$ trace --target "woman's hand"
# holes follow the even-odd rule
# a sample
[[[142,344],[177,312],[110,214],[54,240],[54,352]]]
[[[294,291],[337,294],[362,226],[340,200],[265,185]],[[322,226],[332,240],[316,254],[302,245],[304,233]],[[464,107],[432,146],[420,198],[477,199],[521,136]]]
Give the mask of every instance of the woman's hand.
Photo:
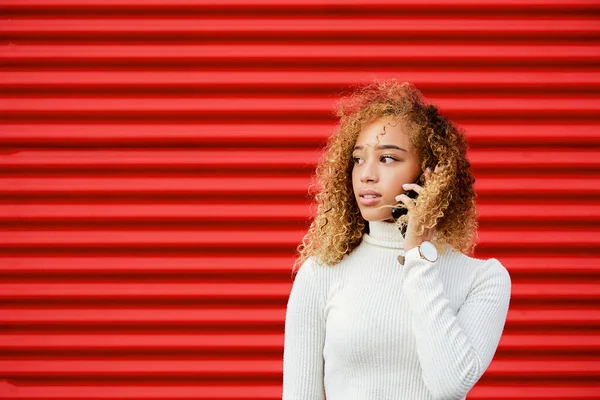
[[[414,200],[409,197],[405,194],[402,194],[395,197],[396,201],[402,201],[406,206],[408,210],[408,223],[403,243],[405,252],[421,244],[425,240],[430,240],[434,237],[435,230],[434,228],[426,229],[422,236],[415,235],[414,227],[415,223],[414,220],[415,216],[411,211],[415,206]],[[403,187],[406,191],[413,190],[419,194],[423,191],[423,187],[414,183],[403,184]],[[429,181],[431,174],[429,167],[425,172],[425,180]],[[438,169],[437,165],[434,170],[434,174]]]

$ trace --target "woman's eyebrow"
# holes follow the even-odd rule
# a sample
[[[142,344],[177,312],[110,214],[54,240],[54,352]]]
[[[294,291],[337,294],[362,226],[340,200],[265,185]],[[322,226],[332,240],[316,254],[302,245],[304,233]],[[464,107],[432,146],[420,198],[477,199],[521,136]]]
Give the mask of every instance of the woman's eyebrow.
[[[395,149],[400,150],[405,152],[409,152],[406,149],[399,147],[395,145],[387,144],[389,145],[379,145],[375,148],[376,150],[387,149]],[[354,147],[354,150],[361,150],[365,147],[364,146],[360,146],[358,145]]]

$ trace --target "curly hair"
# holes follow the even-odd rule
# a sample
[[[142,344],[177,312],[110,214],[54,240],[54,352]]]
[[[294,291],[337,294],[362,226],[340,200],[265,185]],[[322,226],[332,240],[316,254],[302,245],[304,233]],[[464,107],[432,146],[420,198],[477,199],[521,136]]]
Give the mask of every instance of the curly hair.
[[[339,121],[333,134],[329,137],[322,157],[317,164],[309,192],[316,183],[319,189],[314,196],[317,204],[317,213],[297,250],[299,254],[291,270],[296,270],[309,257],[314,256],[321,262],[333,267],[360,244],[363,235],[369,228],[359,210],[352,187],[353,147],[361,130],[368,124],[382,117],[389,117],[403,122],[403,127],[418,157],[422,171],[429,167],[432,172],[436,165],[442,166],[424,183],[424,189],[417,198],[411,213],[415,226],[416,235],[422,235],[425,229],[435,228],[436,232],[432,241],[442,255],[448,245],[466,254],[472,253],[477,241],[477,220],[474,184],[475,180],[466,155],[468,144],[464,131],[440,114],[436,105],[426,103],[421,92],[412,84],[391,79],[353,86],[350,94],[341,98],[336,106],[335,114]],[[408,222],[408,215],[404,214],[395,222],[403,232]]]

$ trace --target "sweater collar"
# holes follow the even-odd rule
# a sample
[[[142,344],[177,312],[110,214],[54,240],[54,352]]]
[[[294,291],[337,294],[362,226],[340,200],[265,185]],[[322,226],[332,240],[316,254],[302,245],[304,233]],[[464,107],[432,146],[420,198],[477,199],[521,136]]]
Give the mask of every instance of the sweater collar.
[[[396,249],[403,249],[403,245],[404,237],[395,222],[375,221],[368,221],[369,229],[369,233],[363,233],[363,240],[367,242],[378,246]]]

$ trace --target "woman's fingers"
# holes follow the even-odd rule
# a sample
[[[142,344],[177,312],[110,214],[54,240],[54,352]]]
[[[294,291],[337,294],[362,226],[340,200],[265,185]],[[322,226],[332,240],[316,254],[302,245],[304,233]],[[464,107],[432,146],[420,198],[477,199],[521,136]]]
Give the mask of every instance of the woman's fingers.
[[[396,196],[395,199],[396,201],[400,201],[404,203],[409,210],[413,208],[415,205],[413,199],[409,198],[407,195],[403,194]]]
[[[431,178],[432,174],[437,172],[443,168],[443,165],[437,164],[436,165],[433,172],[430,171],[432,170],[428,167],[427,167],[425,172],[424,173],[426,182],[427,180],[428,182]]]
[[[421,194],[424,188],[416,183],[406,183],[402,185],[402,186],[405,191],[414,190],[417,194]],[[407,206],[408,209],[414,206],[414,202],[411,198],[404,194],[400,194],[395,197],[395,200],[404,202]],[[433,173],[429,167],[427,167],[424,173],[425,177],[425,181],[429,181],[432,174],[436,172],[437,172],[439,168],[439,164],[437,164],[435,168]]]
[[[403,184],[402,186],[406,191],[411,190],[413,190],[419,194],[421,193],[423,189],[420,185],[414,183],[410,183],[408,184]]]

